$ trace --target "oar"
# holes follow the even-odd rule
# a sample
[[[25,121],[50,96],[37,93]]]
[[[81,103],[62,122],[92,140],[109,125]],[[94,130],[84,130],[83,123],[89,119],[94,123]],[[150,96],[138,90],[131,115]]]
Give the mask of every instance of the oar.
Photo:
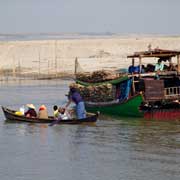
[[[52,126],[59,123],[61,120],[62,119],[57,119],[59,120],[54,120],[53,122],[48,125],[51,126]]]

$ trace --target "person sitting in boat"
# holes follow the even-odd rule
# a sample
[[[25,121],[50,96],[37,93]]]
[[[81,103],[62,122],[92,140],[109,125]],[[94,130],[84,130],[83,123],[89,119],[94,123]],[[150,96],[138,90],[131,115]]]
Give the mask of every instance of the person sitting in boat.
[[[150,72],[154,72],[155,70],[155,66],[151,64],[147,64],[146,68],[146,72],[149,73]]]
[[[161,58],[159,59],[158,60],[158,61],[155,66],[155,70],[156,72],[163,71],[164,67],[164,65]]]
[[[48,119],[48,114],[47,109],[45,105],[41,105],[39,109],[39,111],[37,117],[41,119]]]
[[[54,105],[53,108],[53,113],[55,118],[58,118],[59,116],[58,106],[56,105]]]
[[[86,114],[85,107],[83,99],[80,94],[74,87],[70,86],[70,91],[68,99],[69,99],[68,103],[66,104],[65,109],[69,106],[72,102],[76,104],[76,114],[78,119],[81,119],[86,118]]]
[[[28,108],[28,110],[23,114],[27,117],[37,117],[37,112],[36,114],[35,106],[32,104],[28,104],[26,105]]]
[[[64,108],[59,107],[58,111],[59,113],[58,119],[60,120],[64,120],[71,119],[71,117],[67,110]]]

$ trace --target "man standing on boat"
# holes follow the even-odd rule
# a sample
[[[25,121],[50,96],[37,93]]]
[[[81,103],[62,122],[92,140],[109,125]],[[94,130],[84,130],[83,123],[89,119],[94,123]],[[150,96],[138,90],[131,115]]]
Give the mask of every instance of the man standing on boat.
[[[65,107],[66,108],[72,103],[70,102],[74,102],[76,105],[76,114],[78,119],[81,119],[86,118],[86,114],[85,107],[83,99],[80,94],[76,89],[76,88],[70,86],[70,93],[68,99],[69,97],[69,100]]]

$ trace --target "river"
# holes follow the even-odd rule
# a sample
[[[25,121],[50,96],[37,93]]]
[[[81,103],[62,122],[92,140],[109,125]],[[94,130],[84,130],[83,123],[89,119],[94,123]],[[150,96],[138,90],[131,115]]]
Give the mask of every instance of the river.
[[[180,122],[148,121],[141,119],[129,119],[109,117],[101,115],[96,125],[58,125],[50,127],[45,124],[13,123],[8,123],[4,121],[4,116],[1,110],[0,115],[0,179],[5,180],[73,180],[152,180],[180,180]],[[0,104],[6,106],[17,109],[24,104],[33,103],[37,107],[41,104],[47,105],[49,113],[52,113],[52,107],[54,104],[63,105],[66,101],[65,93],[67,93],[69,81],[63,80],[54,81],[43,81],[12,83],[1,84],[0,97]]]

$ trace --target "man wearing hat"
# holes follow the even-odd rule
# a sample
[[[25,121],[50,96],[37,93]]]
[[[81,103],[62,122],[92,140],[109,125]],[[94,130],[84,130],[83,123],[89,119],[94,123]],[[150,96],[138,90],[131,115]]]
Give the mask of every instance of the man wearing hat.
[[[25,116],[28,117],[37,117],[37,114],[35,110],[35,106],[32,104],[27,104],[26,107],[27,105],[28,109],[25,113]]]
[[[70,93],[68,99],[69,97],[69,100],[65,107],[65,109],[72,103],[70,102],[74,102],[76,105],[76,114],[78,119],[81,119],[86,118],[86,113],[83,99],[80,94],[76,89],[75,87],[70,86]]]

